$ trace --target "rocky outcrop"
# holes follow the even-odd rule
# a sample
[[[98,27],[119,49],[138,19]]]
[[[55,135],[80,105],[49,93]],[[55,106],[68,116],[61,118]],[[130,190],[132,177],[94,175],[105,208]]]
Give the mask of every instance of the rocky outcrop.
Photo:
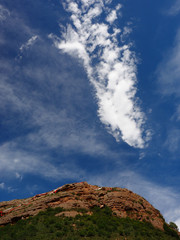
[[[76,216],[78,213],[74,210],[82,208],[88,210],[91,214],[91,208],[95,206],[99,206],[101,208],[107,206],[111,208],[114,214],[115,214],[119,217],[129,217],[136,220],[151,222],[153,226],[162,230],[163,230],[164,219],[158,210],[154,208],[151,204],[142,197],[132,192],[127,189],[121,188],[100,187],[91,185],[85,182],[77,183],[67,184],[54,190],[53,191],[37,195],[27,199],[18,200],[14,200],[0,203],[0,226],[2,226],[10,223],[14,223],[20,219],[24,219],[38,214],[41,211],[45,210],[50,207],[54,208],[58,207],[62,207],[66,210],[72,210],[68,213],[62,212],[66,216]]]

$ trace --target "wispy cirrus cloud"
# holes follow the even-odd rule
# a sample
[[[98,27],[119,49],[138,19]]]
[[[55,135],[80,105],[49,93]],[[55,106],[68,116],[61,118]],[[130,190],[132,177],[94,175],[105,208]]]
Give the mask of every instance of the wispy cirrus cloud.
[[[106,173],[103,173],[103,176],[99,174],[98,176],[89,176],[89,177],[88,181],[92,184],[96,184],[100,186],[110,186],[114,187],[114,186],[127,188],[138,194],[142,196],[147,200],[156,208],[162,213],[166,220],[168,222],[173,221],[174,223],[175,221],[178,226],[180,229],[180,209],[179,204],[180,198],[180,194],[175,191],[172,188],[158,185],[159,184],[154,183],[133,171],[124,169],[125,170],[119,171],[114,171]]]
[[[73,153],[88,155],[94,157],[101,156],[113,159],[117,156],[103,140],[95,125],[87,122],[89,113],[82,117],[82,111],[84,112],[89,101],[86,89],[86,84],[83,84],[82,74],[76,73],[77,67],[75,62],[69,63],[67,57],[63,56],[60,59],[57,50],[48,39],[43,39],[38,36],[38,41],[35,37],[30,39],[27,49],[28,54],[19,59],[0,60],[0,74],[1,78],[0,85],[0,95],[1,123],[2,129],[1,134],[0,157],[0,175],[6,177],[21,180],[23,175],[30,174],[37,175],[46,178],[58,179],[68,178],[79,179],[79,174],[84,175],[83,170],[72,161],[70,160],[65,164],[63,159],[59,161],[52,159],[51,153],[55,152],[62,155],[65,151],[67,156]],[[6,138],[3,138],[3,130],[11,134]],[[33,56],[34,61],[31,61],[30,55]],[[73,79],[76,78],[76,83]],[[37,41],[34,45],[34,41]]]
[[[60,39],[52,35],[49,36],[54,39],[56,47],[64,52],[72,55],[82,60],[91,83],[95,88],[98,105],[98,115],[100,119],[106,126],[108,130],[116,139],[118,141],[122,139],[131,146],[143,149],[150,138],[150,132],[145,130],[144,126],[145,120],[145,116],[139,106],[136,96],[136,85],[137,81],[136,76],[136,59],[134,54],[130,49],[130,45],[120,43],[119,40],[121,30],[116,27],[113,23],[117,18],[117,14],[121,6],[119,4],[114,10],[109,13],[110,9],[108,4],[112,1],[107,1],[105,4],[101,1],[82,1],[80,3],[68,1],[64,1],[64,8],[71,13],[72,24],[69,24],[61,39]],[[103,21],[99,20],[103,18],[102,12],[108,14]],[[109,32],[110,28],[112,33]]]
[[[1,22],[5,20],[6,20],[7,17],[10,16],[10,11],[1,5],[0,6],[0,22]]]
[[[175,0],[173,4],[169,9],[168,11],[167,9],[167,14],[173,16],[177,16],[175,15],[179,14],[180,10],[180,1],[179,0]]]
[[[8,49],[9,59],[16,54],[19,50],[19,49],[27,39],[28,38],[30,38],[35,35],[36,30],[27,25],[24,20],[20,13],[18,13],[16,8],[11,8],[11,10],[0,5],[0,21],[1,27],[0,36],[0,40],[1,58],[5,57],[3,53],[4,48]]]
[[[44,178],[55,179],[77,179],[85,173],[72,162],[54,164],[48,160],[48,156],[46,155],[31,152],[26,150],[26,151],[19,148],[16,142],[10,142],[5,144],[0,147],[0,170],[1,176],[3,176],[7,179],[18,179],[22,180],[22,174],[31,174],[40,176]],[[4,188],[4,184],[2,183],[0,188]]]
[[[178,106],[177,107],[175,115],[174,113],[173,120],[174,118],[177,122],[180,121],[180,105]]]
[[[120,4],[118,4],[115,9],[116,10],[110,10],[110,11],[106,18],[106,21],[110,23],[111,24],[118,18],[117,14],[117,12],[119,16],[120,15],[121,17],[121,12],[119,11],[122,7],[122,5]]]
[[[156,71],[156,72],[158,79],[158,86],[160,94],[165,97],[172,97],[174,98],[173,103],[175,104],[171,107],[175,109],[175,111],[170,119],[171,124],[168,129],[167,133],[167,137],[165,141],[164,146],[173,154],[178,152],[178,148],[180,141],[179,133],[180,135],[179,125],[178,121],[180,120],[180,80],[179,82],[180,76],[180,29],[178,29],[173,46],[166,52],[162,61],[159,65]],[[175,154],[175,158],[177,159],[177,155]]]
[[[164,145],[171,153],[178,153],[180,144],[180,129],[173,127],[175,128],[171,128],[168,132],[167,138]],[[175,155],[175,156],[178,161],[177,155]]]
[[[5,183],[3,182],[1,183],[0,184],[0,189],[4,189],[5,187]]]
[[[174,94],[178,97],[180,97],[180,80],[179,82],[180,74],[180,64],[179,66],[180,58],[180,29],[179,29],[176,36],[175,41],[173,45],[164,56],[164,58],[160,64],[159,65],[156,72],[158,77],[158,81],[161,93],[164,95],[170,95]]]
[[[38,38],[38,37],[39,36],[36,35],[32,36],[24,45],[23,43],[21,47],[20,48],[21,53],[22,52],[26,49],[27,49],[35,43]]]

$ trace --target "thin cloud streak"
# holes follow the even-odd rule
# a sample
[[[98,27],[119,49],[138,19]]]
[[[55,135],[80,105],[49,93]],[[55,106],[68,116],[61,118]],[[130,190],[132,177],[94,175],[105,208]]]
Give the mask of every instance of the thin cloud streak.
[[[46,178],[62,179],[67,178],[79,179],[79,174],[83,175],[83,171],[75,166],[74,160],[69,160],[69,156],[73,153],[94,156],[101,156],[112,159],[117,156],[104,141],[93,124],[84,123],[85,119],[89,115],[81,117],[81,110],[84,109],[88,101],[86,93],[86,87],[82,84],[81,75],[76,74],[73,69],[74,65],[70,65],[65,57],[60,58],[56,48],[49,43],[49,39],[43,39],[40,33],[36,34],[34,30],[27,26],[18,15],[12,13],[10,17],[3,28],[13,30],[21,35],[19,43],[12,47],[17,53],[16,59],[0,59],[0,73],[1,77],[0,86],[0,105],[2,117],[1,119],[2,129],[10,133],[8,137],[1,143],[0,150],[0,175],[8,179],[10,178],[20,180],[23,175],[30,174],[37,175]],[[64,164],[61,159],[56,160],[52,159],[51,153],[52,151],[68,155],[68,163]],[[22,59],[18,58],[18,54],[27,50],[28,54],[22,54]],[[77,87],[74,79],[75,77],[82,88]],[[83,104],[79,104],[80,99],[84,99]],[[80,105],[80,110],[75,107],[74,105]],[[29,57],[30,53],[34,60]]]
[[[36,35],[32,36],[24,45],[23,43],[21,47],[20,48],[21,53],[23,50],[27,49],[35,43],[35,41],[39,38],[37,37],[39,36]]]
[[[74,65],[70,66],[64,57],[60,58],[54,46],[49,46],[47,42],[40,38],[36,45],[32,45],[31,51],[35,57],[38,48],[38,57],[41,57],[34,62],[29,62],[18,67],[16,64],[22,61],[7,61],[9,62],[0,61],[2,70],[0,86],[0,103],[1,113],[4,117],[8,111],[8,124],[2,117],[2,123],[5,129],[12,133],[10,137],[0,146],[0,174],[15,179],[20,179],[23,174],[32,174],[55,179],[71,176],[75,179],[79,179],[77,174],[82,171],[77,170],[74,174],[67,169],[76,169],[73,163],[69,163],[63,168],[60,160],[53,162],[51,156],[51,151],[55,151],[65,153],[70,155],[73,153],[83,154],[96,157],[101,156],[112,159],[117,158],[117,152],[112,151],[108,145],[102,139],[101,133],[97,131],[95,124],[84,124],[85,115],[82,117],[80,111],[73,104],[81,105],[81,110],[86,108],[87,100],[84,94],[86,90],[85,83],[83,86],[81,77],[75,74],[75,70],[72,69]],[[50,60],[39,66],[38,61],[42,62],[42,57]],[[82,88],[77,87],[77,83],[74,83],[74,76]],[[57,63],[57,66],[61,65],[61,70],[53,64],[55,59]],[[31,85],[27,84],[29,80],[34,87],[30,92]],[[19,128],[13,128],[17,120]],[[72,74],[67,74],[67,67],[70,69]],[[11,80],[15,68],[17,73],[13,75],[13,82]],[[83,104],[78,103],[84,99]]]
[[[180,10],[180,1],[178,0],[176,0],[174,3],[167,12],[168,15],[175,16],[178,14],[179,14]]]
[[[1,183],[0,184],[0,189],[4,189],[5,187],[5,183],[3,182]]]
[[[133,191],[134,192],[146,198],[155,208],[159,209],[165,218],[167,222],[173,221],[177,224],[180,229],[180,209],[179,204],[180,198],[180,194],[175,192],[172,188],[161,186],[150,181],[144,178],[138,174],[133,171],[129,170],[120,171],[115,171],[107,173],[103,173],[103,177],[102,175],[94,176],[89,176],[88,181],[89,183],[94,184],[101,186],[110,186],[123,187]]]
[[[171,123],[172,122],[168,129],[167,133],[167,137],[165,141],[164,145],[169,151],[172,155],[173,159],[178,159],[177,155],[179,148],[180,138],[179,136],[180,132],[178,122],[180,119],[180,106],[179,108],[180,102],[180,80],[179,82],[180,76],[180,29],[178,29],[177,32],[173,46],[171,47],[165,55],[164,58],[157,68],[156,73],[158,80],[158,86],[160,94],[165,97],[174,97],[174,106],[172,104],[172,108],[175,107],[176,108],[175,112],[170,119]]]
[[[59,39],[51,34],[49,37],[53,38],[56,47],[64,52],[83,60],[83,63],[91,83],[94,87],[96,91],[96,96],[98,103],[98,114],[101,122],[105,124],[108,130],[116,139],[118,141],[122,139],[131,146],[143,149],[150,138],[150,132],[144,130],[145,116],[138,106],[136,95],[136,70],[136,59],[133,53],[130,49],[130,45],[119,46],[118,41],[119,34],[121,30],[116,28],[116,26],[112,24],[116,18],[120,7],[118,7],[105,18],[110,23],[104,24],[105,20],[101,23],[96,23],[96,19],[100,17],[102,12],[106,13],[106,9],[110,10],[107,5],[105,6],[102,1],[99,1],[94,4],[89,2],[81,1],[81,7],[75,2],[66,1],[64,4],[65,9],[71,13],[72,24],[69,24],[61,39]],[[113,29],[113,33],[109,33],[109,28]]]
[[[156,72],[158,77],[158,81],[161,93],[164,95],[170,95],[174,94],[178,97],[180,97],[180,80],[179,82],[180,74],[180,64],[179,66],[180,60],[180,29],[178,29],[176,37],[175,42],[173,47],[169,49],[169,51],[165,54],[164,58],[160,64],[159,65]]]
[[[79,179],[79,175],[84,175],[84,172],[73,163],[72,162],[64,163],[59,163],[56,166],[48,160],[48,156],[44,154],[39,154],[30,152],[17,148],[17,142],[12,142],[2,145],[0,148],[0,170],[1,176],[3,176],[7,179],[14,179],[18,178],[22,179],[21,175],[26,174],[31,174],[41,176],[44,178],[55,179],[53,180],[62,179]],[[3,188],[4,186],[2,183],[0,188]]]
[[[171,153],[173,156],[173,153],[178,153],[180,144],[180,129],[176,128],[171,128],[168,133],[167,136],[167,138],[164,145]],[[175,157],[178,161],[179,159],[177,157],[177,155],[175,155]]]
[[[2,21],[6,20],[7,17],[10,16],[10,11],[2,6],[1,4],[0,6],[0,22],[4,22]]]

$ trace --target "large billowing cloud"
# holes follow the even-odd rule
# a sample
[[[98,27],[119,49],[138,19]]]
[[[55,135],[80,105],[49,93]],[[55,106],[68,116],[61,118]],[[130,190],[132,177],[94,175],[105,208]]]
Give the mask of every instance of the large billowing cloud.
[[[119,3],[115,8],[111,9],[109,5],[111,1],[88,1],[82,0],[80,1],[68,1],[64,2],[64,8],[71,13],[71,22],[64,31],[61,39],[60,39],[52,35],[49,36],[53,38],[57,48],[82,60],[91,83],[95,89],[98,106],[98,114],[101,122],[105,124],[108,130],[116,139],[118,142],[121,138],[128,144],[134,147],[143,148],[149,139],[150,135],[149,131],[145,132],[144,127],[145,117],[138,104],[136,96],[136,60],[134,54],[130,49],[130,45],[120,41],[121,37],[125,34],[124,32],[126,28],[122,30],[116,27],[116,19],[121,15],[120,10],[122,6]]]

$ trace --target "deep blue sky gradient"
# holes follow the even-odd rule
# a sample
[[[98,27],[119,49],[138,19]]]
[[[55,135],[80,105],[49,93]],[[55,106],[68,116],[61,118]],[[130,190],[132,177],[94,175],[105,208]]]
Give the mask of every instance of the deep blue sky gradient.
[[[179,157],[180,151],[179,121],[177,115],[180,95],[174,93],[163,94],[163,81],[159,81],[159,70],[164,61],[168,61],[172,48],[176,45],[175,41],[180,25],[180,15],[172,16],[168,15],[168,11],[173,4],[168,1],[145,1],[141,0],[131,1],[122,1],[123,6],[122,11],[123,16],[117,24],[120,28],[130,22],[132,31],[126,42],[133,42],[132,49],[138,58],[137,69],[137,92],[142,110],[146,115],[146,125],[152,132],[152,137],[147,148],[141,150],[131,147],[122,141],[117,142],[100,121],[97,115],[98,108],[94,88],[90,83],[82,64],[81,60],[61,52],[54,45],[53,40],[47,36],[53,34],[61,38],[62,32],[60,25],[65,27],[70,20],[70,14],[64,10],[62,5],[58,0],[48,1],[41,0],[35,1],[1,0],[0,5],[9,12],[4,19],[0,21],[0,79],[1,83],[0,88],[1,99],[0,112],[0,201],[29,197],[38,193],[48,191],[69,182],[87,181],[92,184],[125,187],[130,188],[145,197],[165,214],[168,220],[177,221],[180,217],[180,213],[173,218],[174,212],[178,206],[172,206],[172,215],[166,212],[167,203],[176,204],[180,199],[180,177],[179,173],[180,167]],[[156,199],[158,191],[165,196],[172,192],[172,197],[161,207],[160,200]],[[20,47],[36,34],[38,38],[30,47],[25,47],[20,52]],[[17,168],[13,164],[14,158],[20,160]],[[113,0],[111,7],[117,5],[117,1]],[[31,164],[30,156],[35,160],[35,164]],[[51,170],[52,165],[56,170]]]

